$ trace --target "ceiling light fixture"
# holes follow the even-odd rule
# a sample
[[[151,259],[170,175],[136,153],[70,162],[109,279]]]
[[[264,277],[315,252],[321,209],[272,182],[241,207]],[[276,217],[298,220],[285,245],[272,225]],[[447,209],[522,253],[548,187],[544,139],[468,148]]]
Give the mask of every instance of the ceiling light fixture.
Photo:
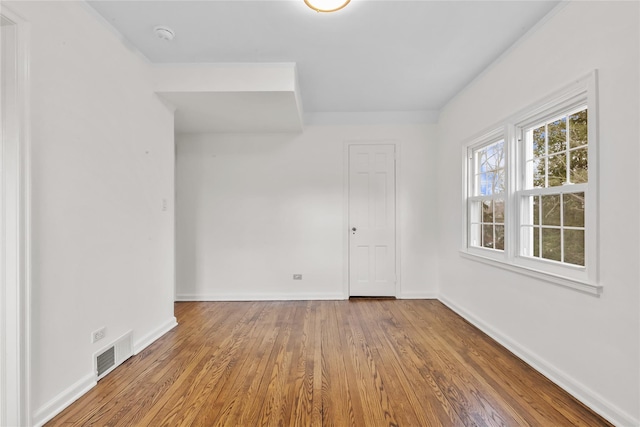
[[[304,0],[305,4],[309,7],[317,12],[321,12],[325,13],[338,11],[346,6],[351,0]]]
[[[175,37],[175,32],[171,29],[167,27],[161,26],[157,26],[154,28],[154,32],[158,38],[163,39],[161,40],[172,41]]]

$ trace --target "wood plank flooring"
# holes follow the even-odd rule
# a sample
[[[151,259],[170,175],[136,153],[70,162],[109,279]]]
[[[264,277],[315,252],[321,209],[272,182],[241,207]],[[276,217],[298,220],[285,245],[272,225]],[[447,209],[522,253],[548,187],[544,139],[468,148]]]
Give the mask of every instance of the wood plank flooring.
[[[390,300],[359,299],[347,301],[315,301],[175,303],[179,326],[105,377],[98,385],[47,424],[51,426],[456,426],[604,426],[610,425],[505,349],[436,300]]]

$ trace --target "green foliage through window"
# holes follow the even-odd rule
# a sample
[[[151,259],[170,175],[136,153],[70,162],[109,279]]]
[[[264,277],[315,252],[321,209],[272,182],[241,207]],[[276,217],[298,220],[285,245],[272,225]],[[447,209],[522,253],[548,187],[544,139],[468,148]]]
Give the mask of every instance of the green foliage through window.
[[[595,71],[550,94],[540,93],[540,100],[507,117],[488,130],[464,144],[465,179],[464,254],[490,264],[504,264],[507,268],[562,285],[595,293],[599,290],[598,279],[598,197],[596,183],[598,169],[597,148],[597,73]]]
[[[525,197],[523,201],[523,240],[529,243],[529,248],[523,248],[525,254],[535,257],[583,266],[585,265],[585,192],[572,190],[572,185],[588,183],[588,135],[587,108],[582,108],[576,111],[531,127],[525,131],[527,152],[526,165],[525,190],[546,189],[558,189],[553,193],[546,192]]]
[[[531,176],[532,188],[542,188],[555,187],[573,183],[586,183],[588,178],[588,169],[587,146],[588,142],[587,127],[587,110],[583,109],[577,112],[542,124],[530,129],[531,149],[528,161],[532,166],[533,175]]]

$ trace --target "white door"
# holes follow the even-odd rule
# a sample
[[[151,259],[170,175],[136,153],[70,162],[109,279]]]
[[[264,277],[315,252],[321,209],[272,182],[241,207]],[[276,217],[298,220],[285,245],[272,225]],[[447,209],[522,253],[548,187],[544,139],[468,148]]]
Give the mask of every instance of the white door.
[[[349,296],[396,296],[396,253],[395,186],[395,145],[381,144],[357,145],[349,145]]]

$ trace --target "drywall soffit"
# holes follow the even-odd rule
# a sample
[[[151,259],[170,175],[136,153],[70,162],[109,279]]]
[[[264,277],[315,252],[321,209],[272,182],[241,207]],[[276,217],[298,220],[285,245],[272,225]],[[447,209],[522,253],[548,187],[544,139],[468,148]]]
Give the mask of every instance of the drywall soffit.
[[[301,132],[303,125],[303,114],[297,82],[295,64],[178,64],[153,67],[156,93],[175,108],[175,132],[180,133],[233,133],[274,132]]]

